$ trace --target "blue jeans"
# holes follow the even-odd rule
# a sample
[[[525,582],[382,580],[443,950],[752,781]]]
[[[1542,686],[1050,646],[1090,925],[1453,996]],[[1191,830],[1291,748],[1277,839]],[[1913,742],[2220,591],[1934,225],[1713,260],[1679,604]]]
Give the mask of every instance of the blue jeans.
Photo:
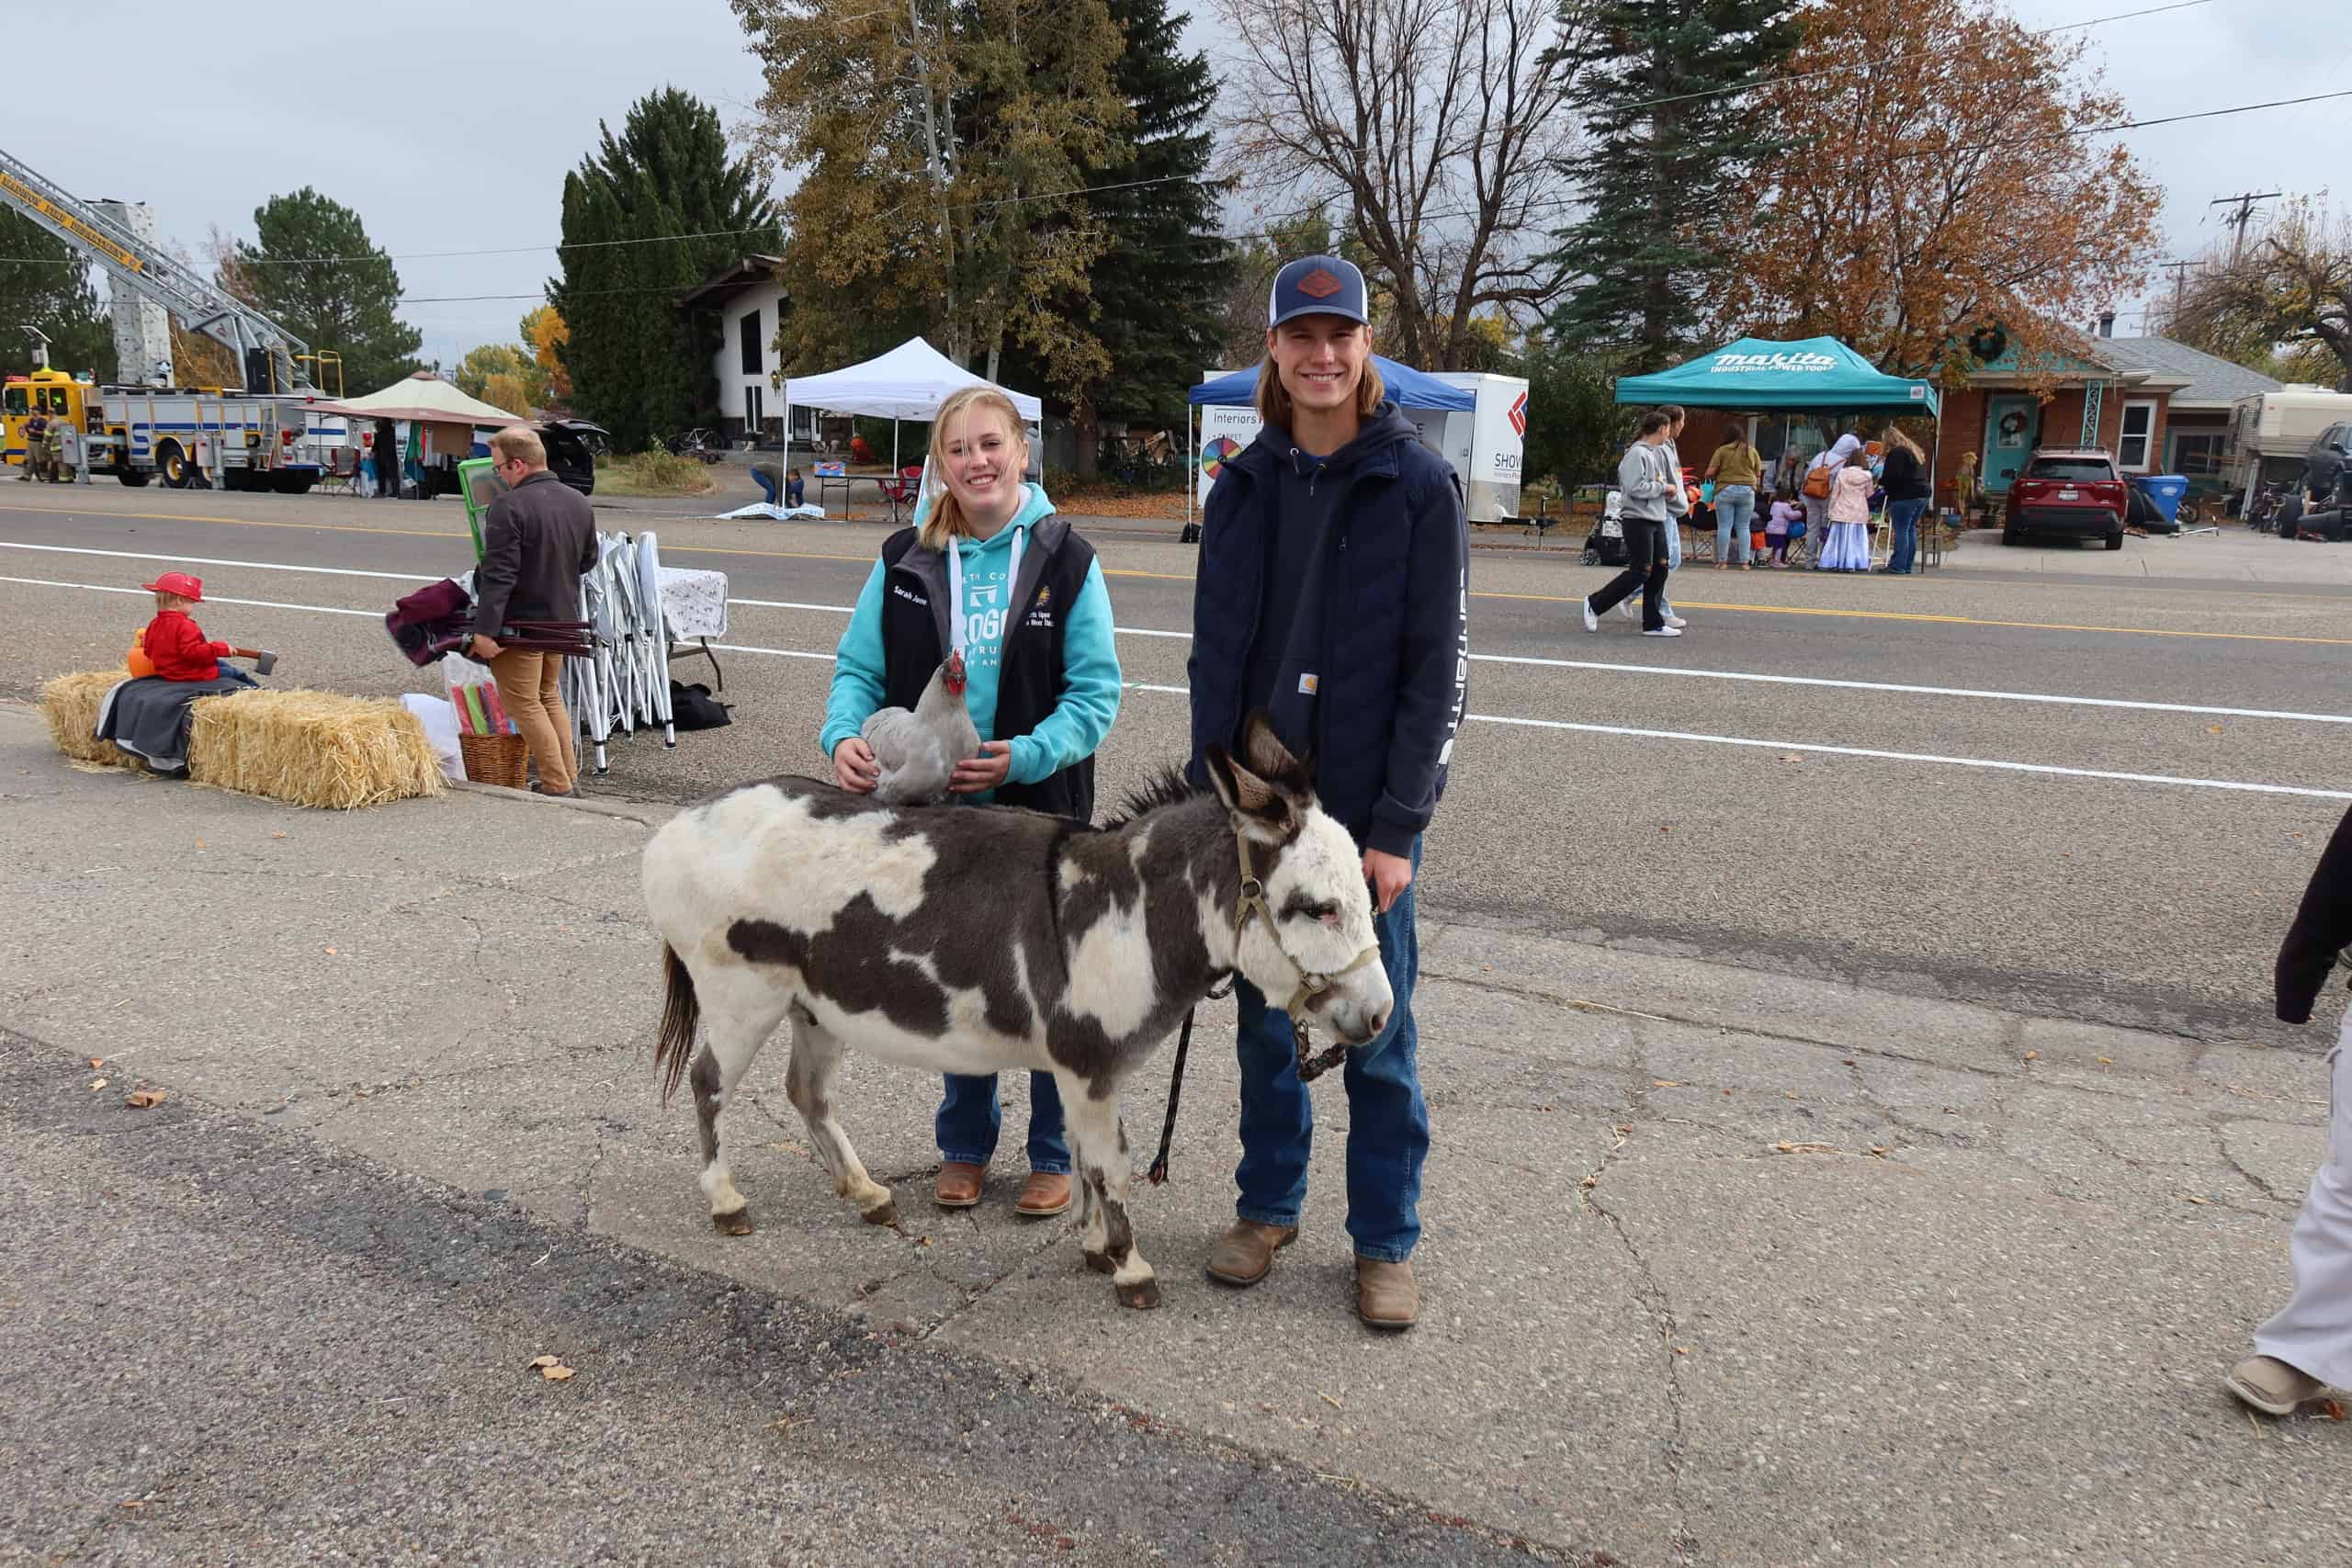
[[[1749,559],[1751,529],[1755,513],[1755,491],[1750,485],[1718,486],[1714,495],[1718,562],[1744,564]]]
[[[1889,502],[1887,511],[1893,536],[1888,571],[1906,575],[1913,570],[1917,537],[1917,526],[1928,502],[1926,498]]]
[[[1344,1057],[1343,1080],[1350,1111],[1346,1150],[1347,1229],[1358,1257],[1403,1262],[1418,1242],[1420,1174],[1430,1144],[1429,1120],[1417,1074],[1417,1035],[1410,1001],[1419,965],[1413,890],[1409,887],[1374,925],[1382,962],[1396,998],[1389,1024],[1379,1037]],[[1306,1194],[1314,1120],[1308,1087],[1298,1079],[1291,1021],[1245,980],[1237,980],[1243,1154],[1236,1172],[1238,1218],[1285,1227],[1298,1224]],[[1422,846],[1417,838],[1411,858],[1418,874]]]
[[[251,674],[240,667],[232,665],[224,660],[216,660],[220,679],[231,681],[244,688],[259,689],[260,682]]]
[[[944,1159],[986,1167],[991,1160],[1001,1129],[997,1075],[945,1075],[945,1091],[935,1119],[935,1134]],[[1031,1106],[1027,1150],[1032,1171],[1066,1175],[1072,1169],[1063,1111],[1055,1077],[1048,1072],[1030,1073]]]
[[[764,501],[770,504],[775,504],[777,499],[778,486],[776,477],[754,463],[750,470],[752,478],[763,492]]]

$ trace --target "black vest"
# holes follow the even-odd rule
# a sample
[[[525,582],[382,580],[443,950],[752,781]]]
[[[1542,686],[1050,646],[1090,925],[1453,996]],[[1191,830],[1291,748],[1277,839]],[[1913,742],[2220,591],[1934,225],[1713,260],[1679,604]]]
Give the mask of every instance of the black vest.
[[[1058,707],[1064,684],[1064,626],[1095,558],[1094,548],[1051,514],[1033,525],[1023,555],[1022,582],[1034,585],[1009,623],[1003,643],[992,739],[1008,739],[1030,733]],[[946,575],[944,557],[920,544],[917,530],[910,526],[889,536],[880,550],[886,569],[883,618],[885,705],[913,709],[945,654]],[[993,801],[1091,822],[1094,806],[1094,763],[1091,756],[1034,784],[1006,784],[994,793]]]

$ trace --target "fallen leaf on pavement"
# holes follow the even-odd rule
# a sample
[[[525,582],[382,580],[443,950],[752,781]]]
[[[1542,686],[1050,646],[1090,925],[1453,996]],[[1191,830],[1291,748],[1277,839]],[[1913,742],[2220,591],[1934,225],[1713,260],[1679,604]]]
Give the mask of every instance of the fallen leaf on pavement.
[[[1344,1407],[1340,1401],[1318,1390],[1317,1393],[1319,1398],[1325,1403],[1336,1410],[1343,1410]]]
[[[92,1069],[103,1067],[104,1058],[100,1057],[89,1058],[89,1065]]]
[[[287,840],[289,836],[285,830],[272,830],[269,836],[274,839],[280,840]]]
[[[2024,1054],[2024,1060],[2030,1061],[2037,1060],[2040,1054],[2038,1050],[2029,1049]]]
[[[164,1102],[167,1097],[166,1091],[139,1088],[125,1097],[126,1107],[137,1109],[148,1109]]]
[[[1800,762],[1803,759],[1800,753],[1784,753],[1781,755],[1780,760],[1785,762]]]
[[[542,1379],[552,1382],[563,1382],[571,1380],[575,1374],[574,1369],[565,1366],[559,1365],[541,1369]]]
[[[2218,735],[2223,733],[2223,727],[2218,724],[2207,726],[2207,733]]]
[[[1653,1080],[1653,1088],[1682,1087],[1679,1081],[1660,1078]]]
[[[2183,1195],[2185,1201],[2189,1203],[2201,1206],[2209,1204],[2210,1200],[2204,1197],[2192,1195]]]
[[[108,1080],[102,1077],[92,1080],[89,1087],[93,1092],[107,1086]]]
[[[542,1355],[533,1359],[528,1365],[535,1370],[541,1370],[560,1365],[560,1358],[550,1355]]]
[[[1776,1151],[1784,1154],[1839,1153],[1835,1145],[1819,1142],[1799,1142],[1783,1140],[1774,1145]]]
[[[194,840],[196,848],[201,850],[206,848],[205,841],[200,838]]]
[[[324,953],[332,955],[338,953],[338,949],[334,946],[327,946],[322,949]]]
[[[2339,1401],[2331,1397],[2324,1400],[2316,1406],[2317,1412],[2333,1421],[2342,1422],[2347,1419],[2346,1408]]]
[[[1885,1158],[1891,1156],[1892,1149],[1887,1145],[1871,1145],[1869,1150],[1869,1154],[1874,1157]]]

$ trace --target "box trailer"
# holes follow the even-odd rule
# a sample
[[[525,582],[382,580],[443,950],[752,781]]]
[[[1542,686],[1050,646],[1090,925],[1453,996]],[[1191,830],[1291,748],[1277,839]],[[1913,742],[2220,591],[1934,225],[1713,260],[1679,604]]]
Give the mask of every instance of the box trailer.
[[[2352,420],[2352,393],[2333,392],[2313,386],[2291,385],[2278,391],[2249,395],[2237,400],[2232,412],[2237,470],[2233,486],[2242,493],[2241,514],[2249,507],[2261,485],[2301,477],[2311,447],[2323,431],[2333,424]]]

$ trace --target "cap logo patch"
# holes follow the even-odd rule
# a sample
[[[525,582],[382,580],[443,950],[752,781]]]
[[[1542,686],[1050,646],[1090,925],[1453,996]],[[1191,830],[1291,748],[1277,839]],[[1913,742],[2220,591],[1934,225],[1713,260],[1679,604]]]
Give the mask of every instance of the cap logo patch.
[[[1328,268],[1317,267],[1310,272],[1295,285],[1299,292],[1316,299],[1325,299],[1341,291],[1346,286]]]

